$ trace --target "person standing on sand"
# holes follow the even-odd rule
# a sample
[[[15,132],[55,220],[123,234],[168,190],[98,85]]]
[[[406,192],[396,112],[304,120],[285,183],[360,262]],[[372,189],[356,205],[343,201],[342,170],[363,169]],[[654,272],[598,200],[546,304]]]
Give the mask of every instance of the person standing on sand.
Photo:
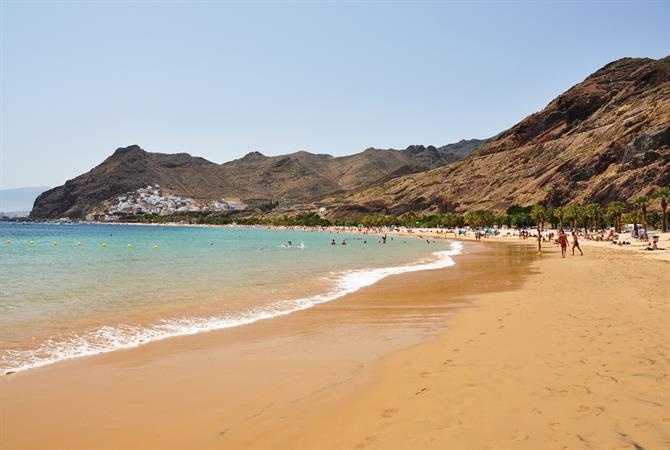
[[[583,256],[583,253],[579,245],[578,239],[577,235],[575,231],[572,231],[573,242],[572,245],[572,254],[574,257],[575,253],[575,248],[577,248],[579,250],[580,254],[580,256]]]
[[[558,243],[560,244],[562,256],[564,259],[566,256],[566,254],[568,242],[568,238],[564,230],[560,229],[558,237]]]

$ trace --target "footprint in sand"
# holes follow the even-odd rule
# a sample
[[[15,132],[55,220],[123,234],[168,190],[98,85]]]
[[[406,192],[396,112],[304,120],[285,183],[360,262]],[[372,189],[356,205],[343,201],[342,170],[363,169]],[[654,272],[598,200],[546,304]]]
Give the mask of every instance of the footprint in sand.
[[[583,405],[580,405],[577,411],[578,412],[587,415],[592,415],[597,416],[601,415],[604,411],[604,408],[602,407],[597,406],[591,407]]]
[[[530,440],[530,435],[517,431],[515,436],[514,439],[516,441],[527,441],[529,438]]]
[[[356,445],[355,448],[360,449],[364,448],[370,445],[376,441],[378,439],[374,436],[369,436],[365,438],[365,441]]]
[[[384,410],[382,414],[382,417],[386,418],[390,418],[394,416],[395,414],[399,412],[399,409],[397,408],[388,408]]]
[[[428,388],[426,387],[424,387],[419,390],[420,391],[415,392],[415,395],[418,395],[428,390]]]

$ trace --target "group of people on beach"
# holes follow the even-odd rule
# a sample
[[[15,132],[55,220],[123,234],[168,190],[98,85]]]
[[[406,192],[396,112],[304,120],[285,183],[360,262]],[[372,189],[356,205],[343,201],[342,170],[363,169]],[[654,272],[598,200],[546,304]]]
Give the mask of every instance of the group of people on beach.
[[[562,228],[558,230],[558,235],[556,241],[561,248],[562,258],[566,258],[567,248],[569,244],[568,234]],[[575,256],[575,249],[579,250],[581,256],[583,256],[583,252],[580,247],[577,234],[575,231],[572,231],[572,239],[573,237],[572,246],[572,255]]]

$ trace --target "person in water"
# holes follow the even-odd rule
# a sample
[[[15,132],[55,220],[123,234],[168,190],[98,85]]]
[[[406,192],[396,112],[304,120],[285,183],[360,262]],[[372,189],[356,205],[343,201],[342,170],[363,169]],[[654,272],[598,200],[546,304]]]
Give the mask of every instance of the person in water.
[[[288,247],[291,247],[292,245],[292,241],[289,240],[287,244]]]
[[[332,239],[331,244],[332,245],[337,245],[335,239]]]
[[[382,237],[382,240],[383,244],[386,244],[387,236],[385,233]]]
[[[563,229],[562,228],[559,232],[558,238],[558,242],[561,248],[562,257],[565,258],[567,249],[568,242],[568,238],[567,235]]]
[[[347,245],[346,240],[342,240],[341,246],[342,245]]]
[[[575,253],[575,247],[578,251],[579,250],[581,256],[583,256],[583,253],[579,245],[578,239],[577,235],[575,231],[572,231],[573,242],[572,243],[572,254],[574,257]]]

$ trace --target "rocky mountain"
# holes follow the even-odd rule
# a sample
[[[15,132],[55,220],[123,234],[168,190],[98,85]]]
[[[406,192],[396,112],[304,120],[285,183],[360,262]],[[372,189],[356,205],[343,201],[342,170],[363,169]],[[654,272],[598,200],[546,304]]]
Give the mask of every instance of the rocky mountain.
[[[35,218],[80,217],[99,208],[102,203],[114,197],[150,184],[158,184],[172,193],[199,200],[212,200],[227,197],[237,197],[249,202],[279,201],[286,204],[307,202],[365,187],[396,176],[414,173],[442,166],[456,161],[489,140],[469,140],[441,147],[413,145],[404,150],[370,148],[360,153],[344,157],[300,152],[279,156],[266,156],[258,152],[252,152],[240,159],[221,164],[217,164],[185,153],[167,154],[147,152],[136,145],[117,149],[113,154],[94,169],[40,195],[35,202],[31,215]]]
[[[549,206],[588,202],[605,203],[612,200],[632,201],[638,196],[647,194],[657,187],[670,185],[670,56],[659,60],[640,58],[624,58],[608,64],[552,101],[541,111],[531,115],[456,163],[421,173],[411,174],[351,193],[344,198],[330,198],[331,217],[357,213],[383,212],[393,214],[415,211],[427,213],[487,208],[501,211],[511,204],[529,205],[539,202]]]

